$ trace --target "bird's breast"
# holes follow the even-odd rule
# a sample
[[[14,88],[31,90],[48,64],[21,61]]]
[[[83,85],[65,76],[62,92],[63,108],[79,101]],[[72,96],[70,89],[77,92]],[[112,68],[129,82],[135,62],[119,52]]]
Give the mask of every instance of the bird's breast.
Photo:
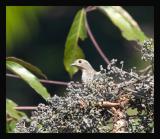
[[[94,74],[93,72],[82,71],[82,80],[85,84],[86,83],[93,80]]]

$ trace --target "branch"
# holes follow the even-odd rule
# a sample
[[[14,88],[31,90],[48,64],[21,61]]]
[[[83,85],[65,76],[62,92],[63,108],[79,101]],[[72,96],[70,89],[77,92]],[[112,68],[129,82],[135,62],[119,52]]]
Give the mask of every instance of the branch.
[[[39,79],[40,82],[48,84],[54,84],[67,86],[68,84],[68,82],[57,81],[49,80]],[[12,74],[10,74],[6,73],[6,76],[15,78],[19,78],[20,80],[20,77],[16,75]]]
[[[86,20],[85,25],[89,36],[92,42],[100,55],[106,63],[106,64],[110,64],[109,60],[108,59],[105,55],[96,41],[96,40],[93,35],[89,26],[87,19],[87,9],[86,11]]]
[[[113,107],[120,106],[120,103],[116,103],[107,101],[101,101],[103,102],[98,102],[98,106],[103,107]]]
[[[38,108],[35,106],[16,106],[18,107],[14,107],[14,109],[19,110],[36,110]]]

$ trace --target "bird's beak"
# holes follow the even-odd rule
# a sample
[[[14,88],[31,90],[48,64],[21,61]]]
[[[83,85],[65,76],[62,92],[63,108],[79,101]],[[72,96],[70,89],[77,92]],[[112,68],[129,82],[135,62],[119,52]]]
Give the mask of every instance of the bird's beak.
[[[76,63],[72,63],[71,66],[76,66]]]

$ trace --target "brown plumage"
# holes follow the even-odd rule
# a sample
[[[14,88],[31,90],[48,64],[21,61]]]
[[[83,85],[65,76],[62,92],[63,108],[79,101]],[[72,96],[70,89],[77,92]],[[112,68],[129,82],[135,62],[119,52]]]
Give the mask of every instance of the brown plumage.
[[[83,59],[76,59],[78,60],[74,61],[75,62],[71,64],[71,66],[75,66],[76,67],[82,71],[82,78],[81,76],[82,82],[87,83],[88,83],[93,80],[95,75],[100,73],[96,71],[95,71],[88,61]]]

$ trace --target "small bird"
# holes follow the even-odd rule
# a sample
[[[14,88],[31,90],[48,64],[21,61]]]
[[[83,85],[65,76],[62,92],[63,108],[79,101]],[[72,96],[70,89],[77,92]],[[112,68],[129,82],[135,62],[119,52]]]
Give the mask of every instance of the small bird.
[[[95,71],[88,61],[83,59],[78,59],[74,61],[75,62],[71,64],[71,66],[75,66],[76,67],[82,71],[82,77],[81,78],[82,82],[86,83],[86,84],[93,80],[95,76],[96,75],[100,73],[96,71]]]

